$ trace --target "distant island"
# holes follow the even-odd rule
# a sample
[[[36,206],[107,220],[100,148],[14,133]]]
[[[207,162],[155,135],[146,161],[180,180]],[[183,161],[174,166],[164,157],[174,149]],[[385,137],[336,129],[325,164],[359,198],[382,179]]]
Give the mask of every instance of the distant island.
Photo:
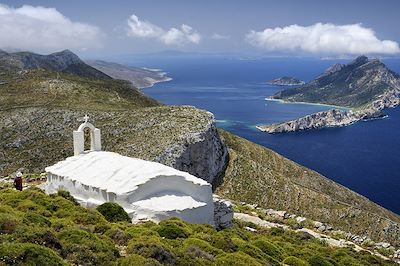
[[[293,86],[304,85],[305,83],[305,82],[296,78],[287,76],[282,76],[284,77],[277,78],[267,82],[268,85],[286,86]]]
[[[127,80],[131,82],[136,88],[146,88],[150,87],[159,82],[165,82],[173,79],[169,77],[165,73],[158,69],[152,69],[133,67],[115,63],[98,60],[87,60],[86,63],[96,69],[104,73],[113,78],[118,79]]]
[[[386,108],[394,107],[400,104],[400,76],[396,73],[387,68],[387,66],[377,59],[370,60],[365,56],[361,56],[348,64],[335,64],[329,68],[322,74],[303,86],[289,89],[283,90],[267,98],[267,100],[280,100],[286,102],[302,102],[332,105],[349,108],[349,110],[339,108],[316,113],[294,120],[286,122],[268,125],[256,126],[260,130],[269,133],[279,133],[321,128],[328,127],[346,126],[361,120],[367,120],[385,117],[385,114],[381,111]]]

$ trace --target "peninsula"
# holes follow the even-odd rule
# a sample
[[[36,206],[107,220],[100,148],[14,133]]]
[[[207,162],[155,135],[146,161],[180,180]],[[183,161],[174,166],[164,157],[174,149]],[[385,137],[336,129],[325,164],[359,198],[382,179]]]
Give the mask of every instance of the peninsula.
[[[289,89],[283,90],[267,98],[271,100],[280,100],[288,102],[303,102],[333,105],[346,107],[350,110],[333,109],[316,113],[290,121],[276,124],[257,126],[259,130],[269,133],[278,133],[289,132],[327,127],[331,127],[346,126],[361,120],[375,119],[385,117],[385,114],[381,111],[386,108],[395,107],[400,104],[400,76],[396,73],[390,70],[387,66],[377,59],[370,60],[365,56],[360,56],[350,63],[345,65],[341,64],[335,64],[313,80],[303,86]]]
[[[126,80],[132,83],[133,86],[140,89],[151,87],[155,84],[160,82],[164,82],[172,80],[172,78],[168,77],[166,73],[158,69],[153,69],[134,67],[124,65],[100,60],[91,60],[86,62],[87,64],[100,71],[115,79],[119,79]]]

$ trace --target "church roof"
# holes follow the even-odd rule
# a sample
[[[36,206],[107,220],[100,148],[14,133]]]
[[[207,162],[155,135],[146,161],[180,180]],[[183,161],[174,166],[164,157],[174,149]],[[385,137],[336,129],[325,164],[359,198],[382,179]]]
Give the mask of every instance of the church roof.
[[[127,157],[116,153],[103,151],[94,151],[70,157],[51,166],[46,168],[46,171],[54,175],[61,176],[85,185],[101,189],[118,194],[128,193],[136,190],[139,185],[143,184],[152,179],[161,176],[178,176],[182,177],[183,181],[187,181],[202,186],[210,186],[207,182],[188,173],[154,162],[147,161],[135,158]]]

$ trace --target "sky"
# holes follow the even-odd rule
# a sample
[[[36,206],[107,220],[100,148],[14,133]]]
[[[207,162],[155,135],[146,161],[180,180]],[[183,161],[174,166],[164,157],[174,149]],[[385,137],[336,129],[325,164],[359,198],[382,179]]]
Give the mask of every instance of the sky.
[[[367,54],[386,56],[400,56],[400,31],[398,27],[400,20],[398,13],[400,6],[400,0],[337,0],[333,1],[317,0],[281,0],[277,1],[257,0],[181,1],[175,0],[117,1],[88,0],[82,1],[75,0],[63,1],[48,0],[30,1],[0,1],[0,48],[7,50],[28,50],[40,53],[49,53],[65,49],[69,49],[84,57],[96,57],[129,54],[153,53],[161,51],[171,51],[275,55],[337,57],[352,55]]]

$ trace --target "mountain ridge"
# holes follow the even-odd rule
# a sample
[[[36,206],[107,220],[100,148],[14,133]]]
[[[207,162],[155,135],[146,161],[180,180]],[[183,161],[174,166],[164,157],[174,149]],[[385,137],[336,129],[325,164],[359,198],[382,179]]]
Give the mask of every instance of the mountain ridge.
[[[325,72],[318,76],[313,80],[301,87],[294,88],[281,91],[267,98],[273,100],[279,100],[291,102],[300,102],[319,103],[353,108],[349,110],[334,109],[315,113],[294,120],[268,125],[261,125],[256,127],[260,130],[269,133],[280,133],[322,128],[327,127],[331,127],[346,126],[359,121],[368,120],[387,117],[382,111],[386,108],[397,107],[400,103],[400,75],[390,70],[387,66],[377,59],[370,60],[365,56],[360,56],[347,65],[339,64],[335,64],[328,68]]]
[[[400,76],[396,73],[387,68],[387,66],[377,59],[370,60],[365,56],[360,56],[348,64],[344,65],[340,64],[336,64],[327,69],[324,73],[318,76],[313,80],[301,87],[287,89],[274,94],[270,98],[293,102],[301,102],[320,103],[355,108],[359,108],[369,103],[387,91],[396,89],[400,90]]]
[[[78,75],[84,77],[96,79],[112,79],[109,76],[86,64],[75,54],[69,50],[62,50],[64,51],[57,52],[47,55],[42,55],[30,52],[22,52],[8,53],[4,51],[0,52],[0,67],[4,70],[26,70],[43,69],[51,71],[59,71],[65,73]]]

